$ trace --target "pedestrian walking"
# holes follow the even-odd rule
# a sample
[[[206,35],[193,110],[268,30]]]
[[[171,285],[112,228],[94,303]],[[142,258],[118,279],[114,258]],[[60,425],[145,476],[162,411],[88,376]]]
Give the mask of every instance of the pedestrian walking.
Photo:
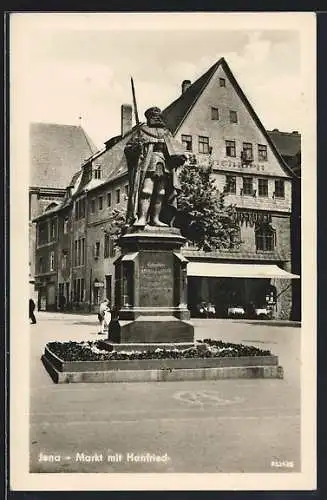
[[[34,312],[35,308],[35,304],[33,300],[34,299],[29,299],[29,319],[31,320],[31,324],[36,324],[36,320]]]
[[[99,309],[98,317],[100,324],[100,329],[99,334],[105,334],[108,329],[108,328],[111,318],[110,308],[108,299],[106,299],[100,304]]]

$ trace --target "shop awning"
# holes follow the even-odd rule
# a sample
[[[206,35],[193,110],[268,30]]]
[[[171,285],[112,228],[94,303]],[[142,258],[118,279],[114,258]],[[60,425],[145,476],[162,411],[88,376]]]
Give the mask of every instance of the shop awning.
[[[242,264],[234,263],[236,264],[218,263],[196,262],[190,261],[187,266],[187,275],[192,277],[209,277],[244,278],[268,278],[291,279],[299,279],[300,276],[290,273],[280,268],[276,265],[270,264]]]

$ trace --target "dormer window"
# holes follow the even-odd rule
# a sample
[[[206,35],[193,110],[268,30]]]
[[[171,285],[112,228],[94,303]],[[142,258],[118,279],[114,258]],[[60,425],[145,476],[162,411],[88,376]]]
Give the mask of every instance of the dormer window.
[[[101,179],[101,167],[98,165],[94,167],[93,171],[93,175],[94,179]]]

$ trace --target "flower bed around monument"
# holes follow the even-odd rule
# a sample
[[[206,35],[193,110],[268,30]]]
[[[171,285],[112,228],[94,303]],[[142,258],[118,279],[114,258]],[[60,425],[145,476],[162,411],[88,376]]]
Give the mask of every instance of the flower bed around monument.
[[[100,343],[97,341],[73,342],[49,342],[46,347],[56,356],[65,362],[82,361],[148,360],[181,359],[185,359],[194,358],[198,359],[205,358],[224,358],[270,356],[273,354],[268,350],[264,350],[251,346],[246,346],[242,344],[234,344],[208,339],[196,343],[194,347],[188,348],[183,350],[175,349],[170,350],[158,348],[153,352],[147,351],[132,351],[128,352],[122,351],[110,351],[100,348]]]

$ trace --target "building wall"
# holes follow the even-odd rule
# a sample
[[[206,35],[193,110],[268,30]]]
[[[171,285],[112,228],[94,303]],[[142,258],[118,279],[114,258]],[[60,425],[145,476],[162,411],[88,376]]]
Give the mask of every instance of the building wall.
[[[191,134],[193,139],[193,152],[198,154],[198,135],[209,136],[213,160],[217,162],[216,166],[231,171],[239,171],[249,173],[258,173],[273,176],[288,177],[269,145],[265,137],[249,113],[246,107],[230,82],[222,67],[219,68],[188,115],[175,135],[180,141],[182,134]],[[246,167],[239,165],[243,141],[253,143],[254,163]],[[225,140],[236,140],[236,158],[226,156]],[[267,146],[268,157],[267,161],[258,161],[257,144]],[[211,106],[219,109],[219,120],[211,120]],[[236,111],[238,116],[238,123],[230,123],[229,111]],[[224,78],[226,82],[226,87],[220,87],[219,78]]]

